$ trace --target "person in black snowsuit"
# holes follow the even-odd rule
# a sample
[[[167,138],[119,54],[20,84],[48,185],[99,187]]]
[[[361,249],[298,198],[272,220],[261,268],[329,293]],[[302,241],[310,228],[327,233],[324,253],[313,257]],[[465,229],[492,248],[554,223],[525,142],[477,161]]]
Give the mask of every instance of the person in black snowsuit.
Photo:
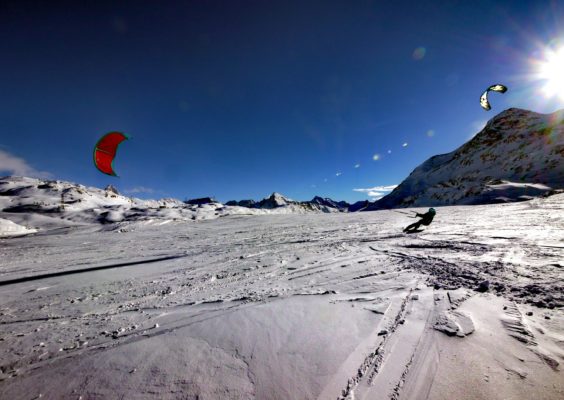
[[[410,225],[404,229],[404,232],[416,231],[421,225],[423,225],[427,226],[431,224],[436,213],[435,209],[434,208],[430,208],[427,213],[424,214],[416,213],[416,217],[418,217],[422,218],[422,219]]]

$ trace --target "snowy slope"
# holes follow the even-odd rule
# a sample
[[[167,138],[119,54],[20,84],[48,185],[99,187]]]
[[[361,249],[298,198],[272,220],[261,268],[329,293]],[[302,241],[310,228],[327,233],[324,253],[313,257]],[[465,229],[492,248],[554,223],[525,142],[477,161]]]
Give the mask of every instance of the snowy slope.
[[[483,130],[468,142],[451,153],[434,156],[415,169],[393,192],[371,205],[368,209],[382,209],[395,207],[444,205],[457,204],[479,204],[525,200],[545,194],[549,194],[553,190],[564,189],[564,110],[544,115],[521,109],[511,108],[499,114],[489,121]]]
[[[176,199],[148,200],[142,200],[119,195],[112,189],[104,190],[62,181],[48,181],[24,177],[7,177],[0,179],[0,216],[18,223],[25,222],[29,225],[45,228],[69,225],[75,225],[95,223],[103,224],[127,221],[146,221],[158,220],[162,221],[206,219],[218,217],[220,205],[199,206],[189,206]]]
[[[433,224],[420,234],[404,235],[400,230],[412,220],[397,211],[293,215],[235,216],[195,223],[148,224],[139,229],[117,233],[102,231],[91,224],[0,241],[0,399],[219,399],[320,400],[352,399],[455,400],[561,399],[564,388],[563,350],[564,322],[563,246],[564,242],[564,194],[517,203],[440,208]],[[487,280],[490,289],[483,293],[474,290]]]
[[[122,228],[126,224],[130,229],[132,224],[160,224],[174,222],[207,220],[232,215],[301,214],[316,212],[338,212],[338,209],[323,205],[296,202],[276,193],[260,202],[261,208],[249,208],[237,206],[226,206],[217,202],[202,204],[187,204],[177,199],[143,200],[120,195],[115,188],[108,187],[104,190],[63,181],[45,180],[23,177],[0,177],[0,217],[21,225],[42,229],[49,229],[87,224],[102,224],[109,229]]]

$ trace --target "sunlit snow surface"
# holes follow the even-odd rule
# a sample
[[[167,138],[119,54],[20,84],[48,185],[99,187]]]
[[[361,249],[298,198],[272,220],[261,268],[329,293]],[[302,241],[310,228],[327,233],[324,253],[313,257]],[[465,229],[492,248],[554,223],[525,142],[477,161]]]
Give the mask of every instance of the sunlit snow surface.
[[[3,219],[0,218],[0,237],[4,237],[19,236],[37,232],[37,230],[28,228],[24,226],[19,225],[9,220]]]
[[[209,399],[358,399],[535,398],[560,399],[564,388],[562,365],[564,361],[563,273],[564,263],[564,194],[520,203],[479,206],[438,207],[436,220],[423,232],[406,236],[400,230],[414,220],[394,211],[341,214],[230,216],[212,220],[151,223],[69,225],[27,236],[0,240],[0,399],[62,398]],[[473,290],[485,279],[491,284],[484,295]]]

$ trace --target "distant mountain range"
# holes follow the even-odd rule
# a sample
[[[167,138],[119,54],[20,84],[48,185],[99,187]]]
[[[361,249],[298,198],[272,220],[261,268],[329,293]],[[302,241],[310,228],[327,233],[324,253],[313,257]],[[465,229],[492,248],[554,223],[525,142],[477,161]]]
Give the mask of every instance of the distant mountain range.
[[[548,115],[515,108],[510,108],[492,118],[476,136],[460,147],[452,152],[432,157],[413,170],[411,174],[388,195],[377,201],[370,204],[365,210],[375,210],[402,207],[409,207],[482,204],[528,200],[532,198],[557,192],[564,189],[564,109]]]
[[[109,185],[104,189],[95,188],[69,182],[54,180],[45,180],[26,177],[7,176],[0,179],[0,236],[15,236],[45,230],[88,224],[99,224],[103,229],[123,231],[134,229],[140,225],[173,223],[177,222],[206,220],[235,215],[294,214],[302,214],[314,212],[332,213],[347,211],[348,204],[318,197],[309,202],[297,202],[276,193],[258,202],[243,201],[236,204],[224,205],[210,197],[182,201],[175,199],[143,200],[121,195],[115,187]]]
[[[545,115],[515,108],[511,108],[492,118],[480,133],[453,152],[432,157],[413,170],[409,176],[388,195],[375,202],[361,201],[351,204],[317,196],[309,201],[294,201],[276,192],[260,201],[249,200],[229,201],[224,205],[210,197],[183,201],[173,199],[143,200],[122,196],[111,184],[102,190],[68,182],[20,177],[0,177],[0,217],[5,232],[27,232],[37,228],[90,223],[111,224],[141,221],[145,223],[166,223],[176,221],[210,219],[231,215],[247,215],[305,213],[315,212],[332,213],[365,211],[404,207],[420,207],[450,205],[465,205],[520,201],[564,191],[564,110]]]
[[[381,199],[373,202],[366,200],[350,204],[316,196],[312,200],[303,202],[292,201],[277,193],[258,202],[253,200],[231,201],[225,204],[256,209],[272,209],[291,206],[308,210],[330,212],[347,212],[368,211],[404,207],[415,207],[481,204],[522,201],[564,190],[564,109],[548,115],[515,108],[510,108],[492,118],[481,131],[465,144],[452,152],[432,157],[413,170],[409,176],[389,194]]]
[[[292,200],[278,193],[274,192],[270,196],[259,201],[249,200],[245,200],[237,201],[233,200],[225,203],[226,206],[236,206],[245,207],[253,209],[260,209],[271,210],[283,207],[288,207],[305,211],[336,212],[347,212],[349,208],[350,204],[344,201],[337,202],[329,198],[324,198],[316,196],[310,201],[305,201],[301,202]]]

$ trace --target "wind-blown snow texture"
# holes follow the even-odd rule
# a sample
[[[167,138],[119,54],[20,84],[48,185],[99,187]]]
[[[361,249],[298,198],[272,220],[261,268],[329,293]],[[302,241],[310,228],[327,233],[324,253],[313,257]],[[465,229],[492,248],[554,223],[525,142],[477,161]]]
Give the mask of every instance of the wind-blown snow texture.
[[[525,200],[559,189],[564,189],[564,110],[545,115],[519,109],[513,108],[501,113],[489,121],[483,130],[468,142],[451,153],[434,156],[419,166],[394,190],[388,195],[372,204],[367,210],[383,209],[399,207],[447,205],[460,204],[483,204]]]
[[[103,192],[87,197],[80,203],[90,203],[83,215],[66,204],[63,215],[69,226],[43,230],[33,235],[0,240],[0,399],[132,398],[141,399],[487,399],[528,398],[561,399],[564,383],[562,368],[564,331],[563,299],[564,194],[514,204],[440,207],[434,222],[425,232],[411,236],[398,233],[410,220],[396,212],[240,216],[232,215],[219,219],[148,224],[147,218],[113,224],[84,223],[86,218],[96,222],[105,212],[104,205],[125,205],[130,199],[105,197]],[[194,215],[192,209],[163,209],[147,211]],[[42,211],[57,206],[36,198]],[[25,188],[12,206],[24,206]],[[490,283],[486,294],[475,291],[486,280]],[[14,212],[22,218],[30,213]]]

